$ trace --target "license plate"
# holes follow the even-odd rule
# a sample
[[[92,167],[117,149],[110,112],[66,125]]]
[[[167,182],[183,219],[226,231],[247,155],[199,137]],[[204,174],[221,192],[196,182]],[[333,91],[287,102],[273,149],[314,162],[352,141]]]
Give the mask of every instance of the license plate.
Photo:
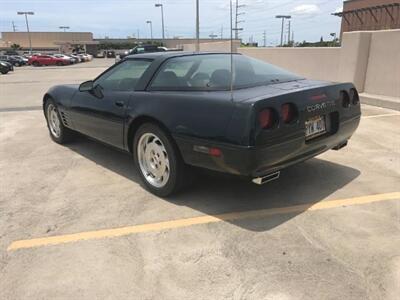
[[[306,131],[306,139],[310,139],[321,135],[325,133],[326,131],[326,127],[325,116],[318,116],[310,119],[306,121],[305,125]]]

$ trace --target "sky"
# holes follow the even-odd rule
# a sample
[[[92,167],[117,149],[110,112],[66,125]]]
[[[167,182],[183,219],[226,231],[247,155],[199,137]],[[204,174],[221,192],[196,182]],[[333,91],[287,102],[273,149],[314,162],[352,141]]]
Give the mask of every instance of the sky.
[[[116,38],[137,37],[150,37],[150,26],[145,22],[151,19],[153,26],[153,37],[161,37],[161,9],[155,7],[154,3],[162,3],[164,8],[166,37],[195,37],[195,0],[29,0],[0,0],[0,31],[12,31],[12,21],[16,26],[17,31],[26,31],[24,16],[17,15],[17,11],[34,11],[35,15],[29,17],[29,23],[31,31],[60,31],[59,26],[69,26],[71,31],[86,31],[93,32],[95,38]],[[238,0],[240,5],[245,5],[239,11],[245,13],[238,18],[245,22],[238,24],[244,29],[239,34],[245,43],[251,39],[263,45],[263,33],[266,32],[266,46],[278,45],[280,41],[281,23],[275,16],[280,14],[291,15],[291,28],[294,32],[294,41],[318,41],[322,35],[325,41],[331,39],[330,33],[340,33],[340,18],[330,14],[336,11],[340,11],[342,7],[342,0]],[[211,34],[221,35],[221,29],[224,38],[228,38],[230,25],[229,0],[200,0],[200,31],[201,37],[207,37]],[[285,31],[289,28],[286,22]]]

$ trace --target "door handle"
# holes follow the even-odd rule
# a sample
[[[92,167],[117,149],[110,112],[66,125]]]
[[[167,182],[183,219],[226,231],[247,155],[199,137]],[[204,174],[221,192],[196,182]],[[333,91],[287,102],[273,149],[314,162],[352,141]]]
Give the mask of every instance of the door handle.
[[[117,101],[116,100],[115,105],[119,107],[123,107],[124,105],[124,101]]]

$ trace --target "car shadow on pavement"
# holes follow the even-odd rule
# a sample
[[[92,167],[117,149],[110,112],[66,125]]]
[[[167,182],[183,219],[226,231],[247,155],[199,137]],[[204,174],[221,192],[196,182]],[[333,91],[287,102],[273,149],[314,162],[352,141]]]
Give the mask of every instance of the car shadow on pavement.
[[[305,211],[314,204],[321,201],[336,191],[348,184],[360,175],[359,170],[322,159],[316,158],[288,168],[282,171],[279,179],[260,186],[238,177],[211,172],[205,170],[193,169],[194,174],[193,182],[177,195],[162,199],[159,201],[167,201],[175,205],[184,205],[207,215],[217,215],[227,213],[277,208],[299,205],[303,205],[302,209],[294,213],[271,215],[255,219],[231,220],[226,221],[245,229],[255,231],[264,231],[275,227],[289,220]],[[140,179],[134,168],[132,156],[128,154],[84,137],[79,137],[77,141],[68,145],[70,149],[95,163],[135,182],[140,183]]]

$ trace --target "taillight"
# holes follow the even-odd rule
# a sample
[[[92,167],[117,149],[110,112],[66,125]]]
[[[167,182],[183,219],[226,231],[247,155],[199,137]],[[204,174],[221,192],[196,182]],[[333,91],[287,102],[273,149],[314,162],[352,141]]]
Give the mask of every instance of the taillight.
[[[350,105],[350,99],[349,94],[345,91],[341,91],[340,94],[340,98],[342,105],[344,108],[348,108]]]
[[[258,117],[259,124],[262,129],[269,129],[273,127],[275,125],[276,121],[276,115],[272,109],[270,108],[266,108],[268,109],[264,109],[259,112]]]
[[[281,112],[282,120],[287,124],[292,123],[297,117],[297,110],[294,104],[288,103],[284,104],[283,104],[281,108]]]
[[[208,150],[209,155],[216,157],[220,157],[222,155],[222,151],[218,148],[209,148],[209,152]]]
[[[353,105],[357,105],[359,102],[359,96],[357,90],[355,88],[351,88],[350,91],[350,98],[351,102]]]

